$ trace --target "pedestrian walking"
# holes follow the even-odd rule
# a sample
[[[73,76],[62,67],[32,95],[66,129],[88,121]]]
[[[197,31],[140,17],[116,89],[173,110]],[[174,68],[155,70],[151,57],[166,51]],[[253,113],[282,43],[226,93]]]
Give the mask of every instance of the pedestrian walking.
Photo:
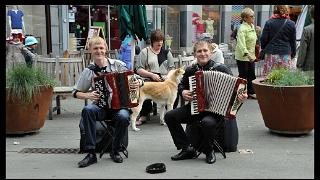
[[[261,48],[264,53],[264,59],[263,76],[267,76],[270,71],[274,68],[284,67],[287,68],[293,67],[293,59],[296,54],[296,29],[294,21],[290,20],[289,11],[288,5],[275,5],[273,13],[269,20],[267,20],[263,29],[262,34],[260,39],[261,43]]]
[[[297,68],[301,69],[301,70],[305,71],[310,75],[314,76],[313,72],[314,70],[314,7],[313,5],[310,9],[310,14],[312,23],[304,28],[300,43],[301,43],[300,46],[298,58],[297,63]]]
[[[252,80],[256,79],[255,72],[255,48],[257,37],[255,30],[254,24],[254,12],[251,8],[246,8],[242,10],[241,17],[242,21],[243,21],[238,30],[237,35],[237,40],[236,44],[235,57],[237,64],[239,75],[239,77],[247,80],[248,84],[247,85],[249,99],[250,98],[256,99],[256,95],[252,84]]]

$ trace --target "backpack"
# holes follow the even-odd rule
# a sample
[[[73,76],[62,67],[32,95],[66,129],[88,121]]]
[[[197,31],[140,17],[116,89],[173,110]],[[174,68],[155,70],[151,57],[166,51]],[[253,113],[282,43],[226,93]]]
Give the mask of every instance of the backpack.
[[[220,145],[224,151],[225,152],[234,152],[237,150],[238,140],[238,129],[236,119],[225,119],[223,124],[222,124],[218,127],[216,127],[217,132],[218,132],[215,137],[216,140]],[[201,140],[203,136],[201,128],[197,123],[187,124],[185,131],[188,138],[193,146],[197,149],[201,151],[200,146],[202,142]],[[214,151],[218,151],[217,147],[213,145]]]

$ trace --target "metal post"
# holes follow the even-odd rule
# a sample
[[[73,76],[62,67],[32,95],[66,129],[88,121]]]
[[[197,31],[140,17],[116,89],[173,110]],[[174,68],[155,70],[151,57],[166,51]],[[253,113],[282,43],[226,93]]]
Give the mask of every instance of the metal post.
[[[88,11],[89,18],[89,22],[88,20],[89,24],[88,31],[90,29],[91,25],[91,14],[90,5],[88,5],[88,9],[89,13]]]

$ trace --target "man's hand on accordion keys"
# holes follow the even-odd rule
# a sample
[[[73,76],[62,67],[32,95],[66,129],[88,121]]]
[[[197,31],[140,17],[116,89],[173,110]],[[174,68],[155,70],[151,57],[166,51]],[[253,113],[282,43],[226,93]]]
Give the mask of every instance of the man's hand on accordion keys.
[[[247,90],[243,91],[243,93],[239,94],[238,95],[238,100],[241,102],[239,103],[243,103],[248,97]]]
[[[133,89],[137,89],[142,86],[143,86],[144,82],[143,84],[143,80],[139,79],[136,79],[130,83],[130,88]]]
[[[100,99],[100,95],[98,91],[91,91],[93,92],[89,92],[88,95],[88,99],[90,99],[91,101],[95,101],[94,102],[99,100]]]
[[[187,101],[192,101],[193,100],[192,93],[190,90],[183,90],[182,93],[182,97]]]

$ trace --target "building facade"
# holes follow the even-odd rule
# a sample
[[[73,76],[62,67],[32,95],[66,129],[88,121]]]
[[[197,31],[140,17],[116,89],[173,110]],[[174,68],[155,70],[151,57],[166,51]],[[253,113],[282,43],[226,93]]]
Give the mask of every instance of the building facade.
[[[75,51],[85,48],[90,26],[100,27],[102,36],[105,38],[110,49],[119,49],[121,44],[118,21],[119,14],[117,5],[18,5],[19,9],[23,10],[26,29],[26,33],[34,35],[39,39],[40,43],[39,50],[40,54],[47,54],[51,52],[54,55],[62,56],[63,51],[68,50]],[[187,52],[191,52],[193,44],[198,38],[207,38],[212,39],[217,43],[229,43],[232,29],[240,25],[240,14],[242,9],[249,7],[255,11],[255,24],[263,27],[265,22],[271,16],[273,6],[269,5],[146,5],[149,33],[155,29],[161,29],[165,34],[172,37],[171,49],[181,49]],[[293,19],[302,7],[302,6],[291,6],[292,14]],[[147,45],[147,42],[141,41],[137,44],[142,48]],[[12,7],[7,4],[7,11]],[[7,24],[7,37],[9,30]]]

